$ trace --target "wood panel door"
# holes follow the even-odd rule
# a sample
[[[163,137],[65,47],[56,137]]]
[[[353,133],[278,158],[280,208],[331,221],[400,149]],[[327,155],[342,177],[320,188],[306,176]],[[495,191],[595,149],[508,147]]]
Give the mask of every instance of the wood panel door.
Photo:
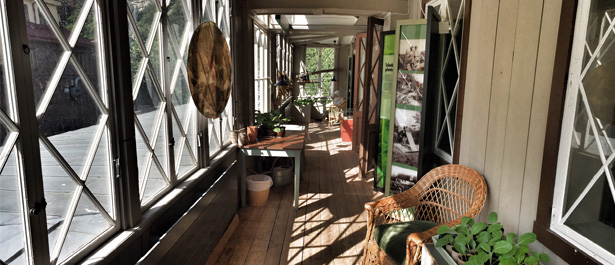
[[[365,178],[369,177],[368,172],[374,168],[377,150],[378,130],[378,89],[380,69],[380,54],[382,45],[380,35],[381,36],[384,20],[373,17],[368,17],[368,29],[366,38],[364,75],[365,79],[363,94],[363,101],[364,109],[361,114],[362,118],[361,134],[359,150],[359,165],[361,177]]]
[[[353,102],[353,126],[352,151],[359,152],[362,136],[363,138],[363,115],[364,105],[363,107],[364,99],[364,92],[366,73],[366,57],[367,33],[360,33],[356,35],[355,42],[355,62]]]

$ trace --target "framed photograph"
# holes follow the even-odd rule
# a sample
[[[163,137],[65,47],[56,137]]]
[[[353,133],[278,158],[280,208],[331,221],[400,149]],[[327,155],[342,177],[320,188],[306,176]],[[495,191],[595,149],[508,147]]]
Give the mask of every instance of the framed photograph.
[[[417,181],[417,171],[414,169],[400,166],[393,164],[391,171],[390,193],[397,194],[402,192],[412,187]]]
[[[425,49],[426,43],[424,39],[405,39],[405,36],[402,35],[399,44],[400,45],[399,52],[398,60],[399,70],[404,71],[424,71],[425,67]]]
[[[400,72],[397,76],[397,87],[396,102],[397,104],[417,106],[422,106],[423,96],[423,74],[410,73],[406,73]]]
[[[398,107],[395,114],[395,118],[393,136],[393,153],[392,162],[407,165],[414,168],[418,168],[419,144],[419,138],[421,119],[421,112],[414,110],[399,109]]]

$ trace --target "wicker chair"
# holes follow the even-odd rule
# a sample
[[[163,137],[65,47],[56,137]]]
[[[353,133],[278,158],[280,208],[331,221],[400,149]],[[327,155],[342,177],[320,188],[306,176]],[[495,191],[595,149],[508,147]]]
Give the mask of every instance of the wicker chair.
[[[417,220],[424,220],[434,222],[440,225],[423,232],[410,234],[406,239],[406,253],[405,260],[406,264],[418,264],[420,258],[422,245],[431,242],[431,237],[436,234],[438,227],[443,224],[451,226],[461,223],[461,218],[465,216],[473,218],[482,210],[487,195],[487,187],[482,175],[470,168],[459,165],[445,165],[432,170],[422,177],[414,187],[402,193],[373,202],[365,204],[368,216],[366,242],[363,257],[363,264],[396,264],[376,243],[374,239],[374,230],[378,225]]]

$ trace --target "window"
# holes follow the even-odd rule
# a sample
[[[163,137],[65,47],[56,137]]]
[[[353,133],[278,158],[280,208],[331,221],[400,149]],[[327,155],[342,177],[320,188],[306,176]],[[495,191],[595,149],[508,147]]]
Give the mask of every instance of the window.
[[[121,223],[130,223],[120,210],[125,203],[131,217],[138,216],[168,191],[208,162],[201,154],[208,145],[199,142],[199,132],[204,131],[206,119],[198,116],[189,91],[186,67],[189,43],[196,21],[214,18],[230,44],[229,1],[199,1],[203,6],[193,6],[197,1],[171,0],[129,0],[125,1],[82,0],[66,1],[0,1],[0,243],[0,264],[53,264],[76,263],[121,230]],[[230,102],[216,125],[209,128],[210,135],[201,138],[205,141],[216,141],[217,153],[229,143],[226,136],[232,125],[232,106]],[[130,151],[137,154],[136,161],[118,155],[118,130],[134,131],[137,146]],[[104,45],[114,45],[116,40],[107,40],[107,33],[113,31],[128,35],[126,60],[115,58],[106,52],[118,52]],[[123,67],[130,70],[130,84],[117,86],[112,72]],[[123,88],[133,96],[126,103],[134,109],[114,109]],[[105,14],[104,9],[116,5],[128,10],[128,17],[117,18],[117,14]],[[30,204],[41,203],[43,198],[48,203],[43,214],[30,214]],[[20,34],[27,34],[29,54],[10,52],[24,49],[19,42]],[[134,117],[134,124],[127,128],[114,120],[116,116]],[[117,175],[116,166],[121,165],[136,171],[137,175]],[[134,188],[125,186],[118,179],[135,181]],[[34,112],[21,110],[18,106],[33,106]],[[120,198],[120,194],[138,194],[135,198]],[[193,17],[195,9],[205,11],[197,18]],[[121,23],[110,23],[107,18],[117,19]],[[108,67],[109,60],[120,67]],[[136,210],[126,205],[141,205]]]
[[[439,15],[441,23],[445,23],[448,29],[446,34],[442,34],[439,42],[437,46],[437,68],[435,73],[438,77],[436,82],[433,83],[437,88],[434,94],[437,99],[434,102],[436,106],[432,109],[436,112],[432,135],[430,141],[435,154],[443,160],[449,163],[453,163],[453,159],[458,102],[458,95],[463,94],[463,82],[460,82],[460,76],[462,65],[466,63],[461,57],[465,52],[462,46],[462,38],[468,37],[463,35],[464,27],[465,1],[459,0],[444,1],[434,0],[426,4],[436,9]],[[423,93],[421,84],[421,93]]]
[[[230,143],[230,138],[229,133],[232,129],[233,124],[232,107],[232,98],[230,98],[224,111],[218,119],[208,119],[209,145],[209,151],[210,157],[215,156],[222,148]],[[229,0],[223,0],[214,2],[218,5],[217,10],[218,12],[216,23],[227,40],[227,44],[230,48],[231,41],[230,43],[230,11]]]
[[[33,52],[32,56],[33,64],[32,73],[36,114],[40,129],[39,140],[44,195],[48,205],[46,211],[49,251],[51,260],[63,261],[70,258],[91,241],[107,238],[119,229],[117,205],[115,186],[111,166],[111,138],[109,132],[109,104],[108,100],[109,88],[104,77],[106,75],[104,61],[101,57],[103,38],[100,32],[99,5],[90,0],[68,4],[64,3],[59,5],[51,4],[44,6],[34,5],[35,12],[39,14],[46,23],[27,22],[29,46]]]
[[[550,226],[551,230],[576,248],[590,254],[598,261],[604,263],[615,263],[615,246],[611,242],[615,234],[615,190],[613,161],[615,157],[615,135],[613,110],[615,102],[611,100],[615,93],[613,89],[615,82],[611,75],[615,69],[615,49],[611,44],[615,42],[615,4],[603,1],[589,0],[579,1],[570,63],[568,88],[567,88],[555,178],[555,185]]]
[[[263,112],[269,111],[270,87],[271,87],[270,80],[269,59],[268,46],[269,48],[268,36],[266,32],[255,25],[255,38],[254,42],[255,64],[254,68],[255,70],[254,77],[255,75],[255,110]]]
[[[315,81],[317,82],[305,84],[305,89],[307,96],[331,96],[333,92],[332,90],[331,81],[333,77],[333,71],[335,67],[335,48],[306,48],[306,65],[308,73],[319,72],[319,73],[310,75],[310,81]]]
[[[10,264],[24,264],[31,262],[26,255],[18,254],[27,249],[26,240],[28,233],[24,226],[28,221],[28,216],[25,212],[26,207],[22,195],[25,188],[22,183],[24,175],[20,165],[23,161],[18,156],[19,148],[16,143],[21,130],[16,122],[18,118],[15,97],[16,87],[13,81],[13,74],[9,48],[6,44],[8,38],[7,27],[6,8],[4,3],[0,3],[0,153],[0,193],[2,197],[0,207],[0,242],[4,242],[0,251],[0,260]]]
[[[135,119],[135,132],[137,144],[137,155],[139,174],[139,192],[141,200],[141,204],[145,207],[171,188],[171,183],[169,167],[169,152],[167,148],[168,139],[166,103],[165,86],[161,82],[165,80],[161,78],[163,65],[160,59],[162,55],[161,42],[163,32],[161,19],[162,11],[161,7],[154,1],[128,0],[127,3],[131,12],[127,15],[130,25],[129,29],[132,72],[132,78]],[[173,59],[177,60],[177,54]]]

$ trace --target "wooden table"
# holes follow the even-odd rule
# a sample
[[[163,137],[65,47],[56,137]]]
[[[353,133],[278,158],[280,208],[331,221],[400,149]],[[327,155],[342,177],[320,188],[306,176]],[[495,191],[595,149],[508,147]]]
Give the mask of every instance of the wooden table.
[[[291,129],[287,128],[284,137],[276,138],[269,138],[259,139],[257,143],[246,145],[238,149],[240,150],[238,159],[240,168],[239,170],[241,175],[241,204],[244,208],[246,204],[246,156],[277,157],[290,157],[295,158],[294,173],[294,192],[295,210],[298,210],[298,201],[300,176],[302,167],[302,155],[304,148],[305,140],[307,133],[304,126],[298,126]]]

